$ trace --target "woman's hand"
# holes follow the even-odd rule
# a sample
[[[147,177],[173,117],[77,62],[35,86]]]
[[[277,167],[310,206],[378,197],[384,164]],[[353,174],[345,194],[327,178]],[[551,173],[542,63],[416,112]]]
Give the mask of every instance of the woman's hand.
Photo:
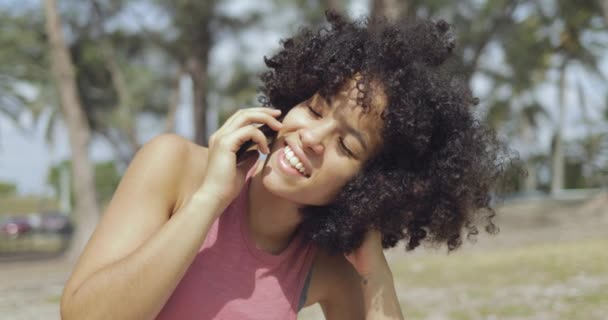
[[[370,276],[370,275],[379,271],[385,271],[388,266],[383,252],[382,243],[382,236],[380,231],[372,229],[366,232],[362,245],[352,253],[345,255],[346,259],[350,262],[359,274],[360,276],[365,277]]]
[[[205,176],[197,194],[205,194],[215,196],[221,201],[228,203],[235,198],[243,187],[246,175],[258,158],[257,150],[249,151],[237,167],[236,153],[245,142],[253,140],[260,151],[266,154],[270,152],[267,138],[257,126],[251,125],[255,123],[266,124],[277,132],[283,125],[275,118],[281,114],[280,110],[263,107],[237,110],[209,139],[209,157]]]

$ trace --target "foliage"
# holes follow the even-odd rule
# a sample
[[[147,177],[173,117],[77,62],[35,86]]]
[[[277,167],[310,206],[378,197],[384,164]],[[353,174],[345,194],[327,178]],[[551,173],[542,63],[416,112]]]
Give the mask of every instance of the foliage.
[[[67,42],[76,66],[78,90],[95,137],[105,138],[113,148],[116,157],[123,167],[139,146],[142,129],[137,126],[143,114],[161,122],[166,118],[176,78],[197,76],[207,81],[193,81],[194,88],[204,96],[191,104],[206,103],[219,113],[220,124],[239,107],[257,105],[255,94],[261,65],[253,65],[249,56],[250,39],[281,28],[294,31],[296,25],[315,26],[322,22],[323,11],[329,7],[349,9],[348,0],[268,0],[258,7],[235,14],[225,8],[239,6],[239,1],[96,0],[90,1],[64,0],[59,2]],[[567,92],[575,92],[578,101],[564,106],[563,113],[583,113],[586,118],[586,155],[582,171],[588,177],[603,175],[604,179],[585,179],[588,187],[606,179],[605,153],[595,141],[605,136],[605,125],[608,120],[608,80],[600,67],[607,49],[607,10],[596,0],[571,1],[565,0],[505,0],[487,1],[409,0],[404,2],[407,15],[445,19],[454,26],[457,39],[456,56],[461,57],[451,66],[471,83],[483,83],[483,89],[478,91],[480,116],[515,143],[529,150],[521,155],[529,161],[536,156],[550,153],[549,143],[541,138],[548,131],[561,130],[554,101],[546,97],[547,87],[559,88],[559,72],[565,73]],[[38,4],[23,2],[16,6],[0,5],[0,103],[0,115],[9,119],[29,134],[38,130],[45,132],[47,143],[52,144],[52,133],[60,118],[57,98],[51,77],[43,13]],[[229,40],[240,53],[228,68],[218,68],[210,58],[211,52]],[[288,14],[297,17],[297,22],[279,26],[277,17]],[[24,127],[20,119],[25,113],[33,116],[32,126]],[[197,72],[192,71],[196,61],[205,66]],[[565,136],[566,144],[579,143]]]
[[[111,198],[120,180],[121,176],[116,168],[114,161],[107,161],[105,162],[100,162],[95,164],[95,179],[98,201],[102,204],[107,203]],[[70,172],[71,161],[66,160],[50,168],[47,178],[47,182],[54,192],[56,197],[59,196],[61,188],[61,170],[68,170],[65,172]],[[73,189],[71,191],[70,200],[73,204],[74,197]]]
[[[588,114],[592,113],[587,96],[594,94],[607,95],[606,75],[602,73],[598,63],[608,47],[600,40],[606,37],[608,25],[602,14],[608,17],[608,12],[603,12],[598,1],[587,1],[575,2],[563,0],[539,1],[502,0],[496,1],[462,1],[456,2],[441,0],[423,1],[411,0],[408,13],[437,18],[445,18],[455,26],[459,52],[462,59],[455,64],[470,81],[482,80],[488,88],[481,93],[481,113],[487,122],[511,139],[514,144],[524,147],[522,156],[530,163],[533,157],[552,151],[548,144],[544,145],[540,138],[543,132],[558,132],[561,138],[564,125],[559,119],[564,119],[560,114],[571,113],[573,109],[579,109],[578,113]],[[546,97],[547,86],[553,86],[559,94],[576,87],[579,105],[569,104],[558,110],[554,106],[554,102]],[[558,73],[562,73],[570,79],[565,87],[561,87]],[[591,132],[600,127],[599,122],[585,124]],[[595,173],[600,175],[601,169],[594,167]],[[581,173],[579,172],[565,173],[573,176]],[[604,104],[601,108],[608,111],[608,105]],[[598,158],[597,153],[587,158]],[[581,84],[581,78],[585,78],[585,84]],[[567,166],[566,171],[576,169]]]
[[[38,12],[26,12],[18,15],[13,12],[0,10],[0,60],[4,63],[0,64],[0,114],[4,115],[20,126],[18,119],[25,108],[29,109],[36,118],[41,113],[43,108],[40,97],[50,100],[55,99],[48,92],[50,77],[48,70],[48,57],[45,45],[46,37],[43,31],[43,22]],[[32,92],[32,88],[38,89]]]
[[[16,192],[16,188],[17,190],[16,184],[9,182],[4,182],[0,181],[0,196],[5,196],[14,195]]]

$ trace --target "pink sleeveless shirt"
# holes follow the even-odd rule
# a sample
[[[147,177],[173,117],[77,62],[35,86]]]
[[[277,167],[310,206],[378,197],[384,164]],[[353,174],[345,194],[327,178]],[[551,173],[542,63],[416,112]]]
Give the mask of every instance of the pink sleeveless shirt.
[[[198,254],[156,319],[160,320],[219,319],[263,319],[268,320],[277,319],[297,319],[299,301],[316,251],[315,245],[304,243],[300,234],[296,233],[286,248],[279,255],[273,255],[256,247],[249,229],[247,221],[248,191],[255,165],[248,173],[245,184],[240,193],[213,224]]]

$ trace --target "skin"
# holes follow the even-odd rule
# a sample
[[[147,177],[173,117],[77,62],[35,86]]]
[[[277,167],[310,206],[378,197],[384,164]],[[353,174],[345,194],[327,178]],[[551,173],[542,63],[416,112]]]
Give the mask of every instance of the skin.
[[[372,113],[363,115],[360,108],[356,107],[355,81],[348,81],[342,90],[328,101],[317,94],[296,106],[284,117],[282,129],[278,132],[277,139],[264,163],[259,164],[253,176],[250,190],[249,219],[251,231],[258,247],[273,253],[280,253],[289,243],[290,237],[301,221],[296,209],[303,204],[321,205],[330,202],[343,185],[360,170],[365,161],[377,152],[381,143],[379,134],[381,125],[378,116],[385,104],[385,98],[378,94],[373,101],[375,105]],[[363,244],[359,249],[347,256],[331,256],[322,251],[314,260],[311,282],[305,307],[319,302],[327,319],[359,319],[365,317],[369,319],[403,319],[394,288],[392,274],[382,251],[380,232],[371,230],[366,237]],[[286,139],[301,146],[312,166],[312,172],[309,178],[288,176],[280,169],[277,161],[279,153],[283,151]],[[346,132],[347,126],[363,133],[362,142]],[[345,146],[339,144],[342,138]]]
[[[257,243],[264,249],[270,252],[278,252],[287,245],[288,241],[300,222],[300,216],[296,210],[304,204],[321,205],[329,203],[349,179],[353,178],[361,168],[365,161],[377,152],[380,142],[379,132],[380,124],[377,116],[381,109],[368,114],[361,114],[361,107],[356,107],[355,97],[358,91],[352,89],[356,83],[351,81],[346,84],[344,89],[328,101],[317,94],[297,105],[284,117],[281,128],[264,163],[260,162],[252,178],[249,209],[252,232]],[[312,167],[308,178],[285,174],[280,168],[278,159],[287,141],[301,150]],[[352,134],[347,133],[347,127],[351,127],[362,134],[363,143]]]
[[[358,108],[352,109],[353,97],[352,83],[347,83],[345,89],[331,99],[331,105],[324,104],[322,98],[317,95],[293,108],[284,118],[282,124],[273,118],[279,115],[263,108],[239,111],[211,137],[209,149],[192,143],[177,135],[161,135],[142,147],[129,166],[100,222],[86,247],[65,287],[61,303],[61,319],[153,319],[160,311],[195,257],[213,222],[225,209],[242,188],[245,174],[252,165],[256,166],[249,194],[249,226],[257,246],[271,253],[281,252],[288,244],[298,223],[297,208],[302,204],[325,204],[361,168],[362,162],[378,150],[380,143],[377,133],[380,125],[375,113],[361,117]],[[330,256],[320,249],[313,263],[311,281],[305,306],[320,303],[327,319],[402,319],[393,284],[392,275],[382,251],[380,233],[371,230],[360,248],[348,256]],[[278,169],[276,159],[286,140],[301,147],[309,159],[312,170],[309,178],[289,176]],[[251,160],[234,170],[235,153],[240,143],[253,138],[262,152],[270,153],[264,162]],[[269,147],[260,132],[250,123],[266,123],[278,131],[276,143]],[[366,134],[367,151],[344,130],[348,125]],[[356,156],[349,156],[338,142],[343,137],[344,143]],[[309,106],[322,116],[316,116],[309,110]],[[376,110],[382,110],[383,104],[378,103]]]

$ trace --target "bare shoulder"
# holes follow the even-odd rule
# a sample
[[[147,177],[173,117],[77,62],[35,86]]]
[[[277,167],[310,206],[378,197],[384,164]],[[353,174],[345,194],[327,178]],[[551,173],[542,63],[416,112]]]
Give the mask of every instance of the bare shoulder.
[[[182,161],[175,164],[179,167],[181,180],[178,197],[176,204],[175,211],[182,207],[192,195],[202,184],[205,174],[208,162],[208,148],[194,143],[193,142],[182,137],[178,136],[181,144],[184,144],[180,147],[185,149]]]
[[[173,192],[174,205],[171,214],[177,210],[185,199],[189,183],[193,175],[197,175],[197,168],[194,164],[197,157],[205,159],[204,163],[206,164],[206,148],[197,145],[185,138],[179,135],[171,133],[165,133],[155,137],[146,143],[138,152],[131,165],[140,165],[147,166],[150,171],[155,170],[164,170],[164,173],[158,173],[150,172],[151,175],[155,175],[159,178],[165,178],[170,185],[166,185],[161,191],[168,192]],[[140,161],[136,161],[137,157],[141,157]]]
[[[149,158],[153,157],[160,160],[174,160],[166,163],[167,165],[176,167],[176,168],[184,166],[184,161],[187,161],[197,154],[201,155],[207,153],[207,148],[198,145],[179,135],[170,133],[166,133],[164,134],[160,134],[149,141],[142,147],[138,153],[142,153],[144,157]],[[175,161],[182,161],[180,162],[173,162]]]
[[[150,140],[140,151],[141,155],[147,159],[141,162],[152,163],[158,163],[160,167],[165,168],[168,174],[173,176],[173,189],[176,193],[175,205],[171,214],[179,209],[187,200],[202,182],[207,165],[208,155],[208,148],[198,145],[183,137],[175,134],[162,134]],[[170,190],[170,188],[164,188],[164,190]]]
[[[143,165],[145,166],[150,165],[163,167],[171,172],[177,172],[177,170],[189,156],[192,143],[185,138],[175,134],[162,134],[153,138],[144,144],[138,151],[131,164],[137,166]]]
[[[199,176],[205,171],[195,166],[198,162],[206,165],[206,150],[193,144],[184,138],[173,134],[162,134],[145,143],[138,151],[130,163],[85,248],[66,286],[66,292],[74,292],[94,272],[128,255],[141,245],[162,227],[179,206],[193,178],[191,172]],[[194,161],[202,157],[205,161]]]

